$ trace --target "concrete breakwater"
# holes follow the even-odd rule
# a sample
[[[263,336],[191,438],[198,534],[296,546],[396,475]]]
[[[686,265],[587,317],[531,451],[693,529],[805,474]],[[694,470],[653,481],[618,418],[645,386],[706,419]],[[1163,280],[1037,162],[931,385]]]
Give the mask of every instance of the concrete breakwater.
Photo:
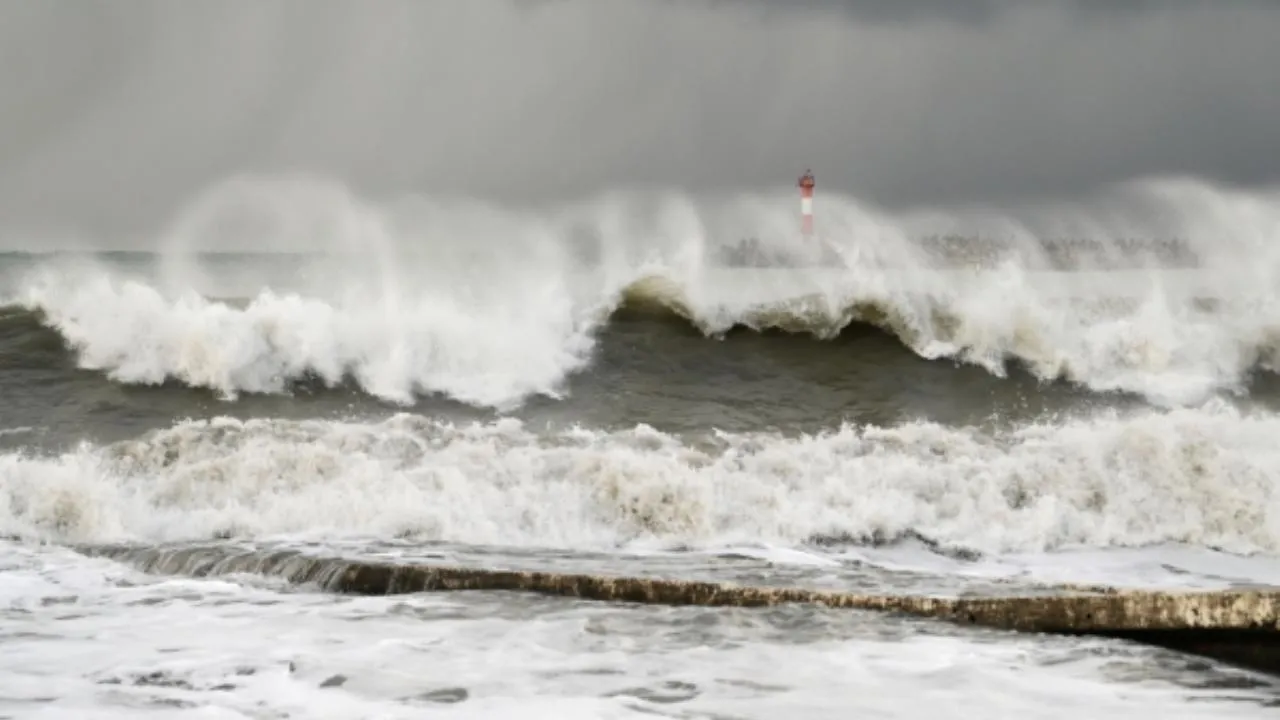
[[[144,546],[113,545],[77,547],[80,552],[129,564],[145,572],[199,577],[235,574],[258,574],[340,593],[379,595],[447,591],[499,591],[526,592],[588,600],[646,604],[757,607],[799,603],[846,609],[899,613],[968,625],[1023,632],[1102,636],[1141,642],[1206,657],[1280,676],[1280,588],[1182,592],[1065,588],[1061,594],[1005,597],[933,597],[829,592],[794,588],[756,588],[717,583],[662,579],[485,569],[315,556],[292,550],[258,550],[216,545],[169,548]]]

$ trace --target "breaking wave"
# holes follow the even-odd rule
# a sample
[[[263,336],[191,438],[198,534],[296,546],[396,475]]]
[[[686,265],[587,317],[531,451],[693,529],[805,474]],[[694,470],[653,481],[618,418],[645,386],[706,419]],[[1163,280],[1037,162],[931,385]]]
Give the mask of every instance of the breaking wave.
[[[514,420],[458,425],[403,414],[375,424],[271,419],[190,421],[132,440],[104,446],[87,446],[56,456],[0,455],[0,533],[65,542],[156,542],[234,538],[329,539],[375,537],[507,546],[595,549],[707,547],[763,543],[792,547],[813,542],[880,542],[919,536],[944,546],[992,553],[1184,543],[1242,553],[1280,551],[1280,491],[1273,479],[1280,466],[1275,440],[1280,420],[1219,407],[1130,414],[1112,413],[1088,419],[1039,424],[993,434],[919,421],[891,428],[849,425],[814,435],[708,433],[680,438],[643,426],[612,432],[578,429],[539,435]]]
[[[1092,206],[1024,209],[1020,215],[967,212],[889,215],[844,198],[825,198],[823,240],[838,251],[843,267],[725,267],[716,246],[726,238],[754,237],[785,246],[794,218],[790,195],[741,197],[712,202],[675,195],[612,194],[553,212],[523,213],[471,201],[414,198],[375,206],[332,184],[296,179],[236,179],[196,199],[163,235],[158,257],[146,262],[41,257],[7,284],[12,301],[58,332],[84,366],[121,383],[159,383],[171,378],[233,398],[242,393],[281,392],[302,376],[336,384],[350,378],[373,396],[401,404],[434,392],[477,406],[510,408],[532,395],[559,396],[567,378],[590,365],[599,332],[620,312],[656,311],[682,318],[712,337],[739,326],[833,336],[854,322],[880,326],[921,357],[974,363],[1001,377],[1013,361],[1044,380],[1064,379],[1096,391],[1122,391],[1167,404],[1199,403],[1216,392],[1240,390],[1252,371],[1274,369],[1280,341],[1280,259],[1271,240],[1280,234],[1280,200],[1171,181],[1131,187]],[[1176,269],[1152,253],[1117,270],[1119,252],[1097,244],[1065,270],[1038,238],[1145,234],[1187,234]],[[930,229],[993,229],[999,243],[920,243]],[[197,254],[213,246],[222,254]]]

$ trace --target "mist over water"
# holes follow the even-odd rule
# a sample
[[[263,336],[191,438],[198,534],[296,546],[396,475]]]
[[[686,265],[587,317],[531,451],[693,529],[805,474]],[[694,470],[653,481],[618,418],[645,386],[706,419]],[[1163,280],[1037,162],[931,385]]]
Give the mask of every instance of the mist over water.
[[[234,0],[196,9],[150,0],[133,0],[88,9],[45,6],[7,10],[0,40],[15,59],[0,70],[0,205],[7,244],[28,247],[81,240],[95,247],[146,248],[158,224],[210,184],[241,173],[299,172],[340,179],[364,197],[459,195],[524,206],[568,202],[617,188],[676,188],[697,194],[787,186],[808,165],[819,175],[819,190],[900,207],[963,203],[1020,204],[1086,195],[1104,184],[1149,176],[1188,175],[1250,187],[1276,181],[1278,99],[1265,70],[1280,61],[1273,39],[1280,19],[1271,5],[1250,0],[1146,5],[1133,13],[1076,0],[1032,4],[963,2],[896,6],[879,2],[639,2],[517,2],[486,0],[459,6],[384,0],[374,9],[352,2],[299,3]]]

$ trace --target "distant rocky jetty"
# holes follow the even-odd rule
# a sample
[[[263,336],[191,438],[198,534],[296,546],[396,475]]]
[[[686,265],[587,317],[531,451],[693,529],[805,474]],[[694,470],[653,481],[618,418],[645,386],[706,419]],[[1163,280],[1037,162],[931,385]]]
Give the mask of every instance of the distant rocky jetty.
[[[1026,266],[1066,270],[1082,268],[1128,269],[1149,266],[1168,268],[1193,268],[1200,265],[1201,257],[1186,239],[1121,238],[1107,239],[1063,237],[1030,240],[968,235],[933,235],[911,240],[912,244],[929,260],[928,264],[939,268],[970,267],[993,268],[1006,261],[1012,260]],[[810,246],[800,247],[779,243],[767,243],[752,237],[718,247],[715,257],[719,264],[729,267],[841,267],[844,263],[841,252],[825,241],[814,240]]]
[[[1176,268],[1187,268],[1199,266],[1201,259],[1188,240],[1181,238],[1118,238],[1104,239],[1077,237],[1038,238],[1034,240],[955,235],[936,235],[921,238],[914,243],[928,255],[944,265],[968,265],[993,266],[1009,259],[1032,260],[1035,264],[1046,263],[1054,269],[1070,269],[1082,266],[1119,268],[1152,265]]]

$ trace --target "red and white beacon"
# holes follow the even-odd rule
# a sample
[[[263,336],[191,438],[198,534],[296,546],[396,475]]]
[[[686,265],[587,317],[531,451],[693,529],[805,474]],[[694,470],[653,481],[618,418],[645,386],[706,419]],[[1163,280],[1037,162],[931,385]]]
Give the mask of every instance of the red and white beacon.
[[[815,180],[811,170],[806,170],[805,174],[799,178],[798,185],[801,190],[801,231],[803,236],[807,238],[813,236],[813,195],[815,184]]]

